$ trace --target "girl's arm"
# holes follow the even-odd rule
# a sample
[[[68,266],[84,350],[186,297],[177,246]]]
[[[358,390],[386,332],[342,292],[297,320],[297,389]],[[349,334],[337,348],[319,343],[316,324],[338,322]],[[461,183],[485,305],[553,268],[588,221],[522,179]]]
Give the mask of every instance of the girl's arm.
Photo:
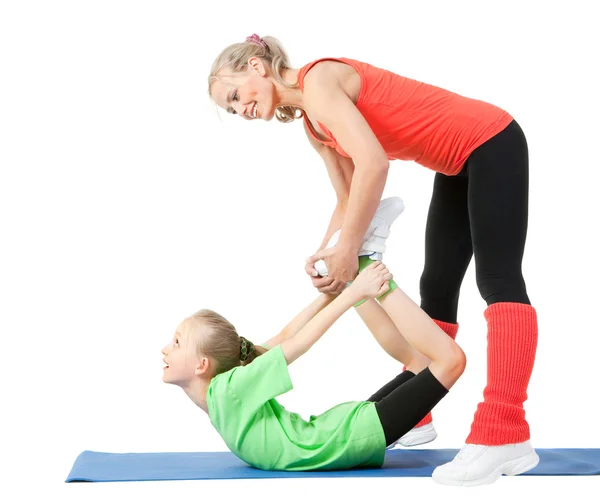
[[[338,295],[320,294],[318,298],[316,299],[291,320],[278,334],[274,336],[265,343],[265,346],[270,349],[292,337],[301,329],[317,314],[334,300]]]
[[[385,265],[378,261],[372,264],[362,271],[350,286],[345,289],[335,300],[322,310],[291,338],[280,343],[288,365],[308,351],[316,342],[333,324],[345,312],[356,303],[364,298],[377,297],[386,292],[389,288],[388,281],[393,277]]]
[[[291,338],[280,343],[288,365],[293,362],[309,350],[314,344],[333,324],[342,315],[357,302],[361,300],[361,297],[356,295],[356,292],[351,291],[352,286],[350,286],[339,295],[336,299],[323,309],[314,317],[300,330]]]

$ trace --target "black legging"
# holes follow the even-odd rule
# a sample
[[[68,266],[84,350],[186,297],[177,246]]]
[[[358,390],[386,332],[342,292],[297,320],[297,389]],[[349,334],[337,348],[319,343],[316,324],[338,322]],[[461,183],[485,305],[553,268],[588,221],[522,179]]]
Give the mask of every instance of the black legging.
[[[460,288],[469,263],[474,253],[478,289],[488,305],[499,302],[513,302],[530,304],[521,268],[526,237],[528,214],[528,151],[525,137],[518,123],[513,120],[505,129],[473,151],[460,173],[454,177],[436,173],[426,227],[425,256],[424,270],[420,280],[421,308],[433,319],[456,324]]]
[[[449,391],[435,378],[427,367],[417,375],[408,370],[403,372],[371,396],[368,400],[374,402],[384,433],[387,447],[396,441],[410,430],[434,408],[437,404]]]

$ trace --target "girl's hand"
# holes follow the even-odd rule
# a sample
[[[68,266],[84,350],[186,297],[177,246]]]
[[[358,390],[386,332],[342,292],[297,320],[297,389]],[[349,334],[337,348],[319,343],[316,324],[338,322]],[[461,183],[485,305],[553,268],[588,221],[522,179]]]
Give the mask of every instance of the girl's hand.
[[[346,291],[352,292],[359,300],[379,297],[389,290],[389,282],[393,277],[388,268],[380,261],[375,261],[361,272],[348,288]]]

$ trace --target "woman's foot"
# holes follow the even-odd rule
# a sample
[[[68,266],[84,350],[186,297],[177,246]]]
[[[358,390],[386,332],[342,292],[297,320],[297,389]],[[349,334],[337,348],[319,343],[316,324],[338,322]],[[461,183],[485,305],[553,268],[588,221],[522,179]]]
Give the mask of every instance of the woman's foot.
[[[434,481],[441,484],[459,486],[474,486],[494,483],[503,474],[511,476],[526,472],[536,467],[539,461],[539,457],[531,445],[530,440],[522,443],[493,446],[466,444],[459,452],[452,461],[438,467],[433,472],[432,477]]]

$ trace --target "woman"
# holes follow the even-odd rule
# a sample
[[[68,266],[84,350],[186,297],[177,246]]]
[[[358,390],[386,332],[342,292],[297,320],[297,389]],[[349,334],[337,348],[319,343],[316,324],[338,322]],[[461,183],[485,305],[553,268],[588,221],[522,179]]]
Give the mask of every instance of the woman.
[[[315,287],[324,293],[339,293],[357,273],[357,251],[385,188],[390,159],[413,161],[436,172],[427,223],[425,265],[420,282],[421,308],[452,338],[456,338],[459,290],[470,259],[475,256],[477,285],[488,306],[484,313],[488,328],[488,379],[465,445],[454,460],[436,469],[433,476],[438,482],[457,485],[472,485],[494,481],[506,466],[522,460],[521,473],[533,468],[539,460],[530,442],[530,432],[523,407],[535,358],[538,330],[536,313],[529,299],[521,269],[527,229],[528,205],[528,154],[526,138],[516,120],[500,108],[351,59],[318,59],[298,69],[292,68],[280,43],[275,38],[253,35],[244,42],[228,46],[214,62],[209,79],[209,94],[219,106],[246,119],[276,119],[286,123],[302,117],[309,141],[325,161],[338,201],[320,248],[307,261],[306,269]],[[328,269],[328,277],[320,277],[313,265],[323,259]],[[332,234],[341,229],[336,246],[325,248]],[[417,425],[417,429],[431,425],[430,413]]]

